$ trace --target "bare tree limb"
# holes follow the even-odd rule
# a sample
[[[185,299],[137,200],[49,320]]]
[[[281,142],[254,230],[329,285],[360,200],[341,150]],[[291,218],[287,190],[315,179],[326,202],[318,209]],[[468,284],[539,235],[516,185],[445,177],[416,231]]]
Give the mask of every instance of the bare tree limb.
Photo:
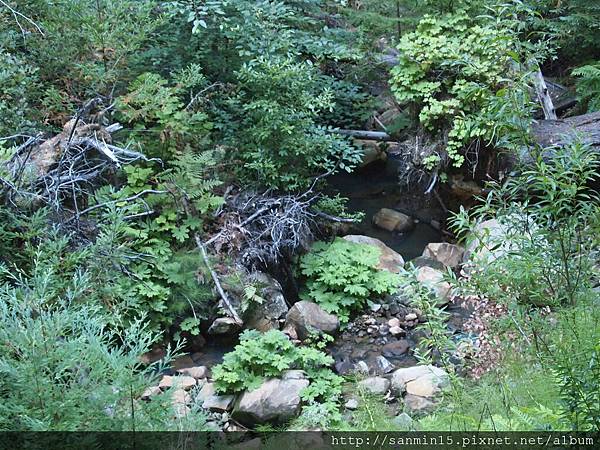
[[[13,8],[6,2],[4,0],[0,0],[0,4],[7,8],[13,16],[24,38],[26,35],[25,29],[24,29],[19,21],[19,17],[25,20],[35,27],[42,36],[46,36],[38,24],[30,18],[21,13]]]

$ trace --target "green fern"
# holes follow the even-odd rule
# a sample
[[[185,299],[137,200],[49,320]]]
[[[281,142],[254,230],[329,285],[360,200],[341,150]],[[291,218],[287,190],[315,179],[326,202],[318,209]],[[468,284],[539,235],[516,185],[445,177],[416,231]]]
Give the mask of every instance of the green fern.
[[[600,62],[579,67],[572,71],[572,75],[578,77],[576,84],[577,95],[580,102],[584,103],[587,107],[588,112],[600,111]]]

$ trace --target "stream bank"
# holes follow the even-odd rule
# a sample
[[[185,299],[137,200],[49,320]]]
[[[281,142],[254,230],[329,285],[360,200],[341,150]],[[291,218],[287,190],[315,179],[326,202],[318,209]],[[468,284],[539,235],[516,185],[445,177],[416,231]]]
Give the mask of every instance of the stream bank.
[[[399,187],[398,178],[399,162],[391,157],[384,161],[375,162],[350,174],[344,173],[331,177],[327,193],[348,198],[348,211],[365,213],[364,219],[344,230],[344,234],[354,234],[358,238],[384,249],[383,253],[393,261],[390,271],[397,272],[402,271],[406,261],[413,261],[418,273],[423,275],[419,282],[432,284],[433,290],[444,290],[443,303],[449,318],[446,328],[458,339],[464,338],[463,325],[471,313],[470,309],[454,302],[450,292],[450,285],[441,279],[447,266],[455,270],[462,261],[462,248],[447,245],[458,249],[458,260],[450,264],[428,244],[444,242],[443,228],[447,213],[435,197],[406,192]],[[419,326],[428,320],[412,303],[412,299],[400,293],[372,300],[367,307],[338,332],[339,324],[334,328],[334,340],[325,349],[334,359],[334,372],[345,376],[365,378],[365,382],[389,387],[396,373],[405,370],[412,371],[419,364],[414,352],[419,343],[428,333]],[[229,416],[234,400],[214,394],[210,376],[211,368],[222,362],[224,355],[233,350],[238,342],[237,335],[242,330],[225,317],[213,322],[208,333],[195,340],[194,347],[172,364],[172,369],[163,374],[168,376],[199,372],[205,377],[197,380],[195,386],[202,386],[203,397],[214,423],[219,429],[238,429],[239,424],[230,421]],[[263,331],[280,328],[299,344],[298,336],[289,325],[292,310],[297,311],[277,280],[263,273],[260,277],[268,282],[259,294],[264,301],[259,307],[260,313],[246,320],[244,328],[254,328]],[[374,224],[373,217],[382,209],[401,212],[411,217],[414,225],[404,232],[388,231]],[[410,394],[408,403],[402,401],[403,392],[395,392],[392,403],[397,409],[406,404],[409,412],[419,414],[429,411],[435,403],[432,398]],[[312,303],[315,316],[303,317],[305,321],[321,324],[327,321],[327,315]],[[347,399],[353,404],[356,398],[351,396]]]

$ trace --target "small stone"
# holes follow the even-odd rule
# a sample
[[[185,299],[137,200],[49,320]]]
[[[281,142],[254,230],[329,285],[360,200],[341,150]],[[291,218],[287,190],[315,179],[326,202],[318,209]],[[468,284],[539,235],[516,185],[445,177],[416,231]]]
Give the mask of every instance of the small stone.
[[[391,328],[396,327],[400,327],[401,323],[399,319],[397,318],[393,318],[388,321],[388,326]]]
[[[197,366],[176,370],[179,374],[188,376],[192,377],[197,380],[200,379],[208,378],[209,374],[209,369],[205,366]]]
[[[173,377],[171,376],[166,375],[160,380],[159,384],[159,388],[163,390],[170,389],[173,385]]]
[[[152,397],[157,395],[161,393],[163,391],[157,386],[151,386],[146,389],[141,396],[142,401],[143,400],[150,400],[151,398]]]
[[[382,351],[383,355],[387,357],[398,358],[406,354],[410,347],[408,341],[404,340],[396,340],[398,341],[391,342],[383,346]]]
[[[389,332],[389,328],[385,325],[383,325],[379,327],[379,334],[383,336],[387,335]]]
[[[240,329],[240,326],[233,318],[227,317],[216,318],[208,330],[208,334],[214,335],[225,334],[232,334],[236,332]]]
[[[354,370],[359,373],[368,374],[369,372],[369,368],[366,362],[362,360],[355,364],[355,366]]]
[[[384,356],[379,356],[376,358],[376,362],[378,370],[379,371],[384,374],[388,373],[394,370],[394,365],[389,362]]]
[[[415,412],[420,412],[427,413],[432,412],[435,407],[436,403],[432,399],[409,394],[404,397],[404,404],[410,411]]]
[[[402,335],[405,333],[403,329],[402,328],[398,326],[394,326],[389,329],[389,331],[393,336],[397,336]]]
[[[406,321],[413,321],[418,319],[418,318],[417,314],[413,313],[410,313],[406,315],[405,318]]]
[[[408,414],[403,412],[394,418],[392,422],[398,427],[402,429],[407,431],[411,429],[412,429],[414,421],[413,420]]]
[[[369,307],[371,311],[376,313],[377,312],[381,310],[382,306],[381,304],[377,304],[373,303],[375,304],[371,304],[370,307]]]
[[[172,400],[173,404],[177,404],[186,405],[190,403],[191,401],[191,397],[189,393],[182,389],[176,389],[171,395]]]
[[[374,318],[368,318],[365,322],[366,324],[371,325],[375,325],[377,322],[378,321]]]
[[[214,383],[206,383],[197,395],[197,400],[202,403],[202,408],[215,412],[222,412],[229,411],[232,407],[236,396],[230,395],[217,395],[215,390]]]
[[[171,364],[171,368],[176,371],[183,368],[190,367],[194,366],[194,362],[191,356],[189,355],[183,355],[173,360]]]
[[[353,399],[348,400],[345,405],[345,408],[349,410],[355,410],[357,409],[359,405],[358,400],[354,399],[356,398],[351,398]]]
[[[196,379],[190,376],[177,376],[172,378],[172,383],[179,388],[186,390],[190,390],[192,387],[196,386]]]

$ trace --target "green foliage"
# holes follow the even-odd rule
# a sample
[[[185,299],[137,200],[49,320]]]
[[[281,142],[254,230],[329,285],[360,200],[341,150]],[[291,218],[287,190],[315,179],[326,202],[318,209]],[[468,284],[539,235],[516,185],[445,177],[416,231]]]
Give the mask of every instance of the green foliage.
[[[28,101],[30,105],[47,108],[43,112],[45,121],[61,127],[72,113],[73,105],[99,95],[107,96],[126,85],[132,78],[136,57],[162,19],[153,8],[159,3],[152,0],[133,1],[129,0],[101,0],[90,2],[75,0],[61,0],[51,3],[39,0],[8,1],[15,10],[31,19],[32,23],[19,16],[16,22],[11,12],[5,7],[0,8],[0,22],[7,25],[0,34],[0,47],[6,46],[20,64],[19,71],[34,70],[41,81],[36,89],[28,90],[18,101]]]
[[[586,105],[588,112],[600,111],[600,62],[579,67],[572,72],[572,75],[577,77],[576,85],[578,100]]]
[[[395,292],[398,286],[398,276],[387,271],[377,269],[380,254],[380,250],[372,246],[352,243],[337,237],[332,243],[318,242],[314,244],[310,252],[302,257],[300,263],[301,273],[307,277],[306,290],[301,296],[305,299],[318,303],[325,311],[337,315],[342,323],[347,323],[351,312],[364,307],[367,301],[374,296],[381,296]]]
[[[213,377],[217,391],[225,393],[234,393],[257,388],[267,378],[280,376],[284,370],[297,369],[305,371],[311,384],[300,393],[306,405],[303,409],[303,415],[297,425],[303,423],[305,427],[309,421],[313,427],[317,424],[329,425],[340,420],[339,409],[339,401],[343,379],[335,374],[329,367],[333,364],[333,359],[315,347],[296,347],[285,334],[278,330],[272,330],[262,333],[255,330],[246,330],[240,336],[240,342],[232,352],[226,354],[221,364],[213,368]]]
[[[5,51],[0,42],[0,136],[7,136],[17,131],[25,131],[30,130],[32,125],[31,118],[32,112],[29,105],[30,93],[36,90],[38,84],[37,75],[37,69],[19,57],[11,54]]]
[[[284,371],[290,369],[300,369],[305,370],[310,374],[314,371],[332,364],[333,360],[328,356],[318,350],[307,347],[296,347],[285,334],[276,329],[263,333],[253,330],[245,330],[240,337],[240,342],[233,351],[225,355],[223,363],[214,368],[213,375],[217,390],[221,392],[233,393],[257,388],[265,378],[278,376]]]
[[[514,301],[541,306],[565,303],[574,304],[588,291],[592,274],[590,252],[596,244],[591,231],[598,218],[598,197],[587,188],[597,178],[598,158],[594,151],[576,142],[567,148],[553,150],[552,162],[546,162],[541,154],[532,169],[523,171],[520,177],[512,178],[503,186],[491,191],[484,204],[470,212],[479,217],[491,216],[498,218],[504,231],[501,237],[475,236],[486,253],[494,253],[495,257],[487,261],[485,269],[474,271],[471,281],[478,289],[491,297],[509,304]],[[455,228],[463,232],[473,228],[467,211],[461,210],[454,220]]]
[[[3,400],[0,406],[0,430],[58,431],[103,430],[174,430],[180,427],[194,429],[203,428],[204,418],[201,413],[186,425],[172,421],[173,412],[169,404],[148,403],[135,400],[149,384],[157,367],[142,367],[138,356],[150,349],[157,336],[149,331],[143,318],[122,325],[119,331],[105,325],[110,321],[99,305],[81,304],[81,299],[88,296],[93,279],[88,273],[78,270],[67,278],[57,260],[47,261],[48,256],[40,252],[31,269],[30,275],[2,266],[2,272],[6,280],[0,288],[0,319],[3,325],[0,331],[0,394]]]
[[[334,135],[317,123],[319,111],[333,108],[333,98],[330,90],[321,88],[317,72],[309,61],[301,63],[289,58],[260,58],[244,65],[238,73],[240,84],[240,95],[231,101],[231,106],[241,114],[236,140],[244,151],[237,156],[244,162],[240,175],[251,182],[282,190],[295,190],[307,187],[313,176],[332,170],[338,166],[348,171],[359,159],[359,153],[342,138]]]
[[[343,197],[338,194],[334,196],[323,196],[316,202],[315,207],[318,210],[336,217],[347,218],[360,222],[364,219],[365,214],[361,212],[348,212],[347,205],[348,198]]]
[[[523,137],[522,129],[527,123],[527,97],[525,87],[518,72],[511,69],[520,58],[515,40],[511,38],[510,30],[497,24],[474,20],[465,11],[439,17],[426,16],[420,21],[416,30],[403,36],[398,46],[400,53],[399,64],[392,69],[391,88],[399,102],[412,105],[417,111],[420,124],[431,133],[448,130],[448,138],[444,155],[436,155],[441,159],[428,161],[430,168],[441,163],[447,158],[449,165],[460,169],[465,160],[465,148],[474,144],[499,144],[510,147],[508,136]]]
[[[411,305],[419,310],[426,319],[426,323],[420,323],[416,328],[423,333],[424,337],[420,339],[414,353],[421,364],[433,364],[434,354],[443,367],[452,375],[450,357],[457,348],[457,344],[452,338],[451,333],[448,329],[447,324],[449,313],[440,308],[438,298],[434,290],[418,281],[414,269],[402,274],[401,289],[403,296],[411,299]],[[460,380],[453,379],[453,386]]]
[[[555,370],[566,406],[567,415],[576,430],[600,430],[600,381],[600,340],[590,352],[584,351],[577,355],[579,364],[574,364],[573,359],[557,362]]]

